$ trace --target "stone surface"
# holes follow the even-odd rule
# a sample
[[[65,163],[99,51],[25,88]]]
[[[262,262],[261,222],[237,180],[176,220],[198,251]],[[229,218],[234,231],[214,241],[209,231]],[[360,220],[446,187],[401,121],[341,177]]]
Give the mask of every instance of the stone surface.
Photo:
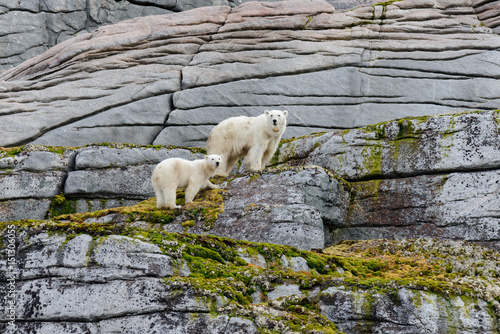
[[[155,1],[140,2],[96,0],[87,2],[90,21],[114,23],[57,44],[43,53],[19,65],[0,74],[0,146],[11,146],[29,143],[80,146],[98,141],[111,142],[134,142],[140,144],[165,144],[202,147],[212,127],[223,119],[232,116],[261,114],[264,109],[286,109],[290,111],[289,126],[283,138],[302,136],[317,131],[354,128],[408,116],[422,116],[469,110],[494,110],[498,108],[500,92],[496,81],[500,72],[498,22],[498,1],[429,1],[409,0],[378,4],[355,0],[351,5],[360,7],[349,11],[335,10],[331,3],[346,9],[345,1],[291,0],[279,2],[216,2],[221,5],[165,15],[156,15],[117,22],[130,16],[120,14],[125,7],[143,8],[131,16],[138,16],[155,11],[184,10],[196,4],[179,1],[173,4]],[[61,23],[54,15],[66,13],[75,17],[88,10],[85,2],[75,1],[70,4],[54,4],[47,13],[34,8],[16,11],[8,5],[5,15],[39,15],[41,22],[32,19],[36,32],[43,30],[44,22]],[[52,29],[63,35],[66,28],[57,26]],[[30,7],[32,2],[23,0],[19,6]]]
[[[447,300],[430,292],[400,289],[391,296],[367,290],[354,291],[343,286],[329,288],[321,292],[321,310],[329,319],[337,324],[340,330],[353,334],[364,333],[385,333],[389,334],[404,333],[445,333],[451,326],[456,333],[497,333],[497,324],[485,315],[488,311],[488,306],[484,301],[480,301],[470,298],[453,297]],[[374,322],[370,319],[378,319]]]
[[[347,191],[339,181],[322,169],[314,168],[304,168],[270,172],[257,173],[250,176],[237,177],[227,183],[228,198],[224,202],[224,210],[217,218],[213,225],[207,228],[202,222],[186,230],[190,233],[217,235],[238,239],[260,242],[271,242],[279,244],[295,246],[301,249],[324,248],[324,226],[335,225],[345,220],[349,198]],[[164,230],[172,232],[182,232],[187,229],[179,222],[165,225]]]
[[[499,248],[500,222],[498,218],[500,177],[498,173],[499,165],[499,111],[478,112],[405,119],[381,123],[354,130],[337,131],[315,135],[283,143],[275,160],[286,165],[312,164],[322,166],[351,182],[351,205],[344,224],[338,225],[332,224],[327,233],[327,243],[333,243],[346,239],[368,239],[434,236],[446,239],[462,239],[481,242]]]
[[[473,333],[496,334],[500,313],[498,278],[500,266],[498,253],[463,242],[445,242],[423,238],[416,240],[361,242],[343,245],[341,253],[313,253],[282,246],[267,244],[263,268],[236,264],[232,252],[242,252],[244,246],[259,250],[262,245],[214,237],[169,234],[151,230],[121,231],[130,235],[117,235],[110,232],[117,227],[104,227],[100,232],[89,225],[72,223],[65,225],[48,221],[3,226],[0,253],[0,265],[9,269],[0,271],[0,306],[5,310],[12,299],[6,293],[15,294],[15,328],[4,311],[0,316],[0,330],[4,333],[32,332],[43,333],[142,333],[149,332],[202,334],[207,333],[257,333],[273,330],[279,333],[399,333]],[[361,261],[377,262],[381,257],[390,261],[375,275],[395,274],[408,263],[414,263],[418,270],[423,270],[422,261],[433,268],[426,281],[416,279],[406,283],[386,277],[379,281],[373,276],[369,283],[353,278],[351,265]],[[334,267],[345,268],[344,273],[324,271],[321,276],[315,271],[308,274],[284,272],[271,254],[281,257],[286,253],[297,255],[303,257],[327,260]],[[268,291],[257,304],[240,303],[244,297],[262,290]],[[183,264],[169,255],[175,248],[187,260]],[[188,266],[187,275],[179,276],[181,266]],[[203,265],[219,272],[216,276],[204,270]],[[223,262],[213,260],[214,253],[227,260]],[[11,278],[15,278],[15,289],[10,289]],[[422,279],[424,275],[420,272],[411,274]],[[81,233],[73,234],[70,228],[79,229]],[[193,249],[203,251],[194,256]],[[443,275],[440,271],[459,275]]]
[[[86,212],[134,204],[155,195],[150,180],[152,171],[156,164],[167,158],[176,157],[192,160],[203,156],[195,150],[169,147],[140,147],[113,145],[109,146],[92,146],[81,148],[70,148],[48,147],[37,145],[28,145],[14,155],[4,153],[0,159],[0,221],[6,221],[24,219],[43,219],[51,216],[51,204],[61,195],[59,206],[68,205],[73,212]]]

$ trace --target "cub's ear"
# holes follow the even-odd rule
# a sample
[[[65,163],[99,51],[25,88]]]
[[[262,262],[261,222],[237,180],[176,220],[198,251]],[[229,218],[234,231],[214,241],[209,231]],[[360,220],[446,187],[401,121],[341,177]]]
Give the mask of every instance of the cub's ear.
[[[204,158],[205,160],[208,159],[208,155],[204,155]]]
[[[266,116],[269,115],[270,111],[269,110],[265,110],[265,112],[264,112]]]
[[[221,161],[223,159],[223,155],[220,155]]]
[[[288,111],[286,110],[284,110],[283,113],[286,118],[288,115]]]

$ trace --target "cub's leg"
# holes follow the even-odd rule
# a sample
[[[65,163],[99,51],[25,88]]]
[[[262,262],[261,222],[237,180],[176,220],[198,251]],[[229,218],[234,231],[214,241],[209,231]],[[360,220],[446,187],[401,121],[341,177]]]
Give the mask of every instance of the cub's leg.
[[[196,195],[200,189],[200,188],[196,183],[191,180],[190,180],[188,185],[185,191],[185,204],[191,203]]]
[[[181,207],[182,206],[176,205],[176,188],[178,188],[174,186],[170,186],[168,187],[164,187],[163,190],[164,199],[165,203],[165,207],[171,209],[176,209]]]
[[[156,197],[156,206],[158,209],[166,207],[165,200],[164,196],[163,191],[162,189],[155,189]]]

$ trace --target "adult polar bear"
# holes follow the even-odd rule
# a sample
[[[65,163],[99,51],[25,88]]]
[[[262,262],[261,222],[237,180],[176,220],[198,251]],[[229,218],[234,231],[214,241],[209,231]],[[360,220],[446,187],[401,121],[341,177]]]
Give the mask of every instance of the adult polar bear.
[[[272,157],[277,148],[283,134],[286,129],[286,119],[288,115],[288,110],[266,110],[264,113],[256,117],[248,117],[244,116],[234,117],[224,120],[214,127],[210,133],[206,146],[207,154],[217,154],[223,156],[222,162],[217,174],[221,176],[227,176],[236,162],[241,158],[245,157],[244,164],[249,171],[258,171],[265,167]]]

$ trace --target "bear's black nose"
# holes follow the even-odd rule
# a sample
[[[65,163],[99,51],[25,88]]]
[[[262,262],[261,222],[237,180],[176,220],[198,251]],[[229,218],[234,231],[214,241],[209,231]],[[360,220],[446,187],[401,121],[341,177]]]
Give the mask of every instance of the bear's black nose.
[[[276,125],[277,124],[277,120],[273,120],[273,124]]]
[[[219,166],[219,162],[216,162],[216,166],[218,167]]]

